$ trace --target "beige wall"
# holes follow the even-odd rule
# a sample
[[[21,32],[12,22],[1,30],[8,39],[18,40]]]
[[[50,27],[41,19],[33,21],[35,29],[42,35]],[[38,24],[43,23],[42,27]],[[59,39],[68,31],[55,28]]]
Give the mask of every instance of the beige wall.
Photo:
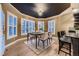
[[[2,4],[3,9],[5,14],[5,32],[4,30],[6,41],[5,39],[6,43],[7,44],[8,44],[20,38],[26,37],[26,35],[24,36],[21,35],[21,18],[25,18],[29,20],[31,19],[35,20],[36,24],[36,30],[38,30],[37,24],[38,20],[38,18],[36,18],[26,15],[24,15],[21,13],[16,9],[9,4],[5,3],[7,4]],[[79,8],[78,7],[77,5],[78,5],[79,5],[79,4],[77,4],[76,5],[75,7],[75,4],[72,4],[71,3],[71,7],[70,7],[66,10],[60,14],[54,17],[55,16],[47,18],[44,18],[41,20],[45,22],[45,26],[46,30],[45,31],[49,30],[48,29],[47,22],[47,20],[52,19],[50,20],[55,20],[56,23],[54,24],[56,24],[55,29],[55,35],[57,35],[57,32],[63,30],[65,30],[67,33],[69,29],[69,27],[73,27],[74,25],[74,19],[72,11],[72,5],[74,9],[75,8]],[[18,31],[17,37],[10,39],[12,40],[7,40],[7,11],[8,11],[12,13],[18,17],[18,23],[17,27],[18,27],[17,31]]]
[[[5,36],[5,41],[6,45],[18,39],[26,37],[26,35],[21,35],[21,19],[24,18],[29,20],[33,20],[34,18],[30,16],[24,15],[21,13],[15,8],[11,5],[6,3],[1,5],[3,6],[2,7],[5,14],[5,32],[4,30]],[[7,32],[8,34],[7,29],[7,13],[8,11],[16,16],[17,16],[17,22],[18,20],[17,27],[17,36],[12,38],[8,40],[7,37]]]
[[[21,18],[24,18],[30,20],[34,20],[36,23],[36,30],[38,30],[38,25],[37,27],[38,23],[37,25],[38,21],[38,19],[27,15],[25,15],[20,12],[15,8],[11,5],[7,3],[3,4],[2,3],[2,7],[5,14],[5,32],[4,30],[5,35],[5,39],[6,45],[18,39],[26,37],[26,35],[21,35]],[[18,20],[17,27],[17,36],[12,38],[8,40],[7,37],[7,32],[8,34],[7,29],[7,12],[9,12],[15,15],[16,17],[17,15],[17,22]],[[44,31],[47,31],[47,27],[48,28],[46,23],[47,23],[46,19],[45,21],[44,18],[40,21],[44,21],[45,25],[46,30]]]
[[[65,30],[67,33],[70,27],[74,27],[74,18],[72,13],[68,13],[70,14],[62,15],[60,19],[61,19],[60,26],[61,24],[61,30]]]
[[[65,30],[67,34],[70,27],[74,27],[74,19],[73,12],[73,8],[76,9],[74,8],[79,8],[79,4],[77,4],[73,3],[75,4],[71,4],[71,6],[63,12],[60,14],[56,16],[58,17],[54,17],[54,18],[56,22],[56,26],[55,35],[57,35],[57,32],[60,31]]]
[[[55,29],[55,34],[57,37],[57,32],[60,31],[61,31],[61,21],[60,17],[56,17],[55,20],[56,24]]]
[[[71,6],[72,7],[70,7],[61,14],[60,15],[60,23],[61,27],[60,30],[65,30],[66,32],[67,33],[69,29],[69,27],[74,27],[74,19],[75,21],[73,14],[73,9],[79,9],[79,3],[72,3]]]
[[[71,3],[71,7],[74,9],[78,8],[79,10],[79,3]]]

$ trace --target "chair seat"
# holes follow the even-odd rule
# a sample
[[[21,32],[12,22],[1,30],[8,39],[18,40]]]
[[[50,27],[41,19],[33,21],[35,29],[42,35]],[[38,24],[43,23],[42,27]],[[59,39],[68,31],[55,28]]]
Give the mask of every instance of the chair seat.
[[[63,36],[63,37],[60,38],[60,40],[66,42],[71,43],[71,39],[68,37]]]

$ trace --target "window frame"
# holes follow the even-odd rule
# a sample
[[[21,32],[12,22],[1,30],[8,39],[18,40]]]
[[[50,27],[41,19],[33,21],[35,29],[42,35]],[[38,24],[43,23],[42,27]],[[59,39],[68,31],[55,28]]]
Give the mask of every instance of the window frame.
[[[31,20],[28,20],[24,18],[22,18],[21,21],[21,35],[28,35],[26,34],[31,32],[31,31],[30,27],[29,22],[33,22],[35,25],[35,21]],[[27,31],[28,32],[22,33],[22,26],[23,20],[27,21]],[[35,26],[34,28],[34,33],[35,31]]]
[[[28,22],[32,22],[32,25],[34,23],[35,24],[35,21],[33,20],[28,20]],[[31,33],[31,28],[30,30],[29,28],[30,32],[28,30],[28,33]],[[34,27],[34,33],[35,31],[35,26]],[[29,26],[28,25],[28,27],[29,27]]]
[[[45,27],[44,21],[40,21],[38,21],[38,32],[41,32],[39,29],[39,22],[41,23],[42,22],[43,24],[43,31],[42,32],[46,32],[44,30],[45,30],[44,26]]]
[[[54,32],[51,33],[55,34],[55,30],[56,26],[55,28],[55,20],[49,20],[48,23],[48,33],[49,31],[49,22],[53,23],[52,22],[54,23],[53,26],[54,24]]]
[[[28,31],[28,22],[27,23],[27,32],[23,33],[22,32],[22,28],[23,24],[22,24],[25,19],[25,21],[29,21],[24,18],[22,18],[21,21],[21,35],[27,35]]]
[[[4,20],[1,20],[2,24],[3,35],[5,30],[5,15],[2,9],[1,13],[3,13],[0,15],[4,17],[4,18],[0,17]]]
[[[17,24],[19,23],[17,22],[18,19],[17,19],[17,16],[10,12],[9,11],[7,11],[7,39],[10,39],[17,36]],[[9,25],[9,16],[12,16],[13,17],[13,23],[14,23],[14,18],[16,18],[16,26],[14,24],[13,25]],[[13,34],[12,36],[9,36],[9,26],[12,26],[13,30],[12,30],[12,34]],[[16,35],[14,35],[14,27],[16,27]],[[14,25],[14,26],[13,25]]]

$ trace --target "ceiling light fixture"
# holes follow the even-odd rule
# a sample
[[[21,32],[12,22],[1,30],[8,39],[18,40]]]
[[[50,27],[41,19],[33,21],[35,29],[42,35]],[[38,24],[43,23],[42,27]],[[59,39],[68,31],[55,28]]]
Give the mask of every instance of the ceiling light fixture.
[[[42,16],[44,12],[48,9],[46,5],[46,4],[41,3],[37,3],[35,4],[36,8],[35,6],[34,11],[38,13],[39,16]]]
[[[43,12],[40,10],[38,13],[39,16],[42,16]]]

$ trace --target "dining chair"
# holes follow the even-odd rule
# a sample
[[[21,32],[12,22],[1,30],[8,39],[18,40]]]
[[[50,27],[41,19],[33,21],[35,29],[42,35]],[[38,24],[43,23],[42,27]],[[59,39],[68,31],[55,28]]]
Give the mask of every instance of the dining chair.
[[[48,35],[49,43],[53,42],[52,41],[52,35],[53,37],[52,32],[48,32]]]
[[[59,42],[59,46],[58,55],[60,52],[61,51],[67,54],[71,55],[71,39],[67,37],[65,37],[65,32],[63,31],[59,32],[57,32]],[[64,48],[66,49],[70,51],[68,52],[67,52],[61,49]],[[62,35],[62,33],[63,33],[63,34]],[[65,46],[66,45],[68,46]]]
[[[65,31],[61,31],[61,36],[62,36],[66,35]]]
[[[31,41],[32,44],[33,40],[34,38],[35,40],[35,36],[30,34],[31,33],[28,33],[28,37],[27,41]]]
[[[76,31],[72,31],[70,30],[67,32],[72,33],[76,33]]]
[[[45,41],[47,44],[48,45],[48,32],[45,32],[44,34],[40,36],[41,37],[37,39],[39,39],[38,44],[39,47],[40,40],[43,44],[43,48],[45,48]],[[47,42],[46,42],[46,41],[47,41]]]
[[[73,35],[76,34],[76,31],[69,31],[71,30],[68,31],[69,35]]]

